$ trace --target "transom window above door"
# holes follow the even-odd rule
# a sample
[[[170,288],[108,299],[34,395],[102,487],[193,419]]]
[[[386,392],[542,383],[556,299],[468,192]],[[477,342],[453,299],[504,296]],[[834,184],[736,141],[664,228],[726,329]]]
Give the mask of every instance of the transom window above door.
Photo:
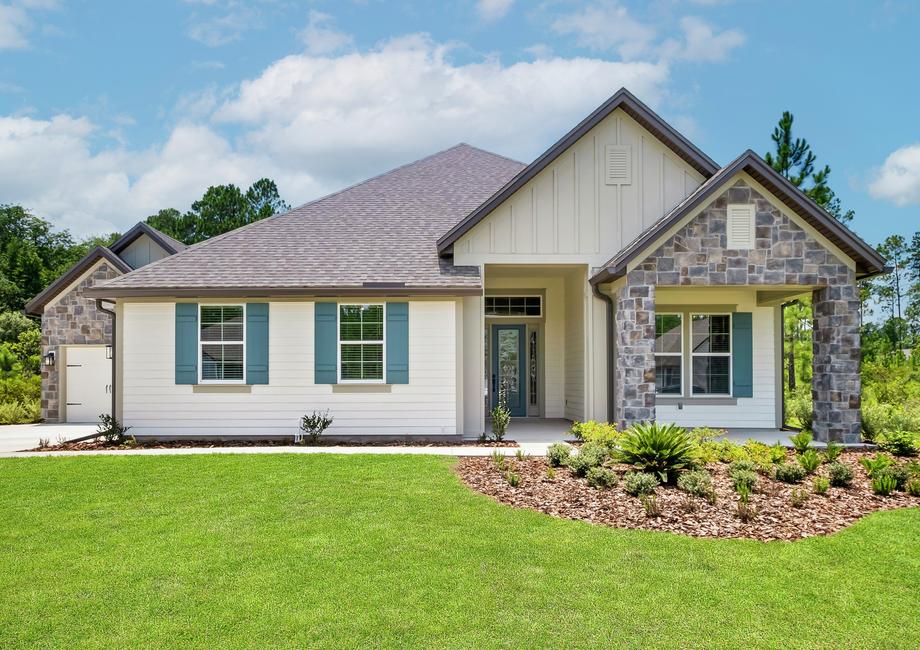
[[[542,317],[542,296],[485,296],[485,315],[495,317]]]

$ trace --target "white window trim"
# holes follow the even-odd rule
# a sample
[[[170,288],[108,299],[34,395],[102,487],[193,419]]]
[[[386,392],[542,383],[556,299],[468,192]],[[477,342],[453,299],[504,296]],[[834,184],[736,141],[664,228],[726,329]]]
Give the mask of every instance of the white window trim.
[[[386,384],[387,360],[386,329],[387,304],[383,302],[372,302],[370,303],[337,303],[337,317],[336,321],[338,346],[337,351],[337,383],[342,384]],[[343,344],[382,344],[382,379],[342,379],[342,348],[343,342],[341,338],[341,308],[350,306],[357,307],[381,306],[383,311],[382,316],[382,339],[378,341],[374,340],[346,341]]]
[[[724,398],[733,396],[733,378],[732,374],[733,337],[732,333],[733,323],[733,315],[729,312],[690,312],[688,318],[690,342],[689,348],[690,356],[690,366],[687,378],[689,383],[689,395],[695,398]],[[728,316],[729,322],[728,328],[729,344],[729,351],[726,353],[715,353],[711,352],[699,353],[693,351],[693,318],[696,316]],[[726,357],[729,359],[728,368],[728,393],[706,393],[698,394],[693,391],[693,357]]]
[[[484,297],[484,305],[483,312],[485,316],[490,319],[534,319],[543,318],[544,312],[544,303],[542,295],[528,294],[491,294]],[[520,298],[529,299],[538,298],[540,305],[540,313],[537,315],[512,315],[490,314],[486,312],[485,305],[485,300],[490,298],[509,298],[507,299]]]
[[[235,303],[215,302],[213,303],[199,303],[198,310],[198,384],[205,384],[230,385],[246,385],[247,376],[246,365],[247,315],[247,303]],[[215,341],[203,342],[201,337],[202,323],[202,307],[242,307],[243,311],[242,362],[243,378],[239,380],[227,380],[203,379],[203,344],[216,344]],[[229,341],[230,344],[236,344],[239,342]],[[225,342],[216,342],[218,345]]]
[[[654,352],[654,357],[678,357],[680,361],[680,368],[681,388],[680,393],[659,393],[657,390],[657,376],[656,379],[656,397],[667,398],[673,398],[684,397],[685,392],[684,387],[686,375],[685,370],[686,363],[684,358],[686,349],[685,332],[685,321],[687,321],[687,314],[680,312],[669,312],[655,313],[656,321],[658,316],[677,316],[681,319],[680,328],[680,338],[681,348],[679,353],[664,353]]]

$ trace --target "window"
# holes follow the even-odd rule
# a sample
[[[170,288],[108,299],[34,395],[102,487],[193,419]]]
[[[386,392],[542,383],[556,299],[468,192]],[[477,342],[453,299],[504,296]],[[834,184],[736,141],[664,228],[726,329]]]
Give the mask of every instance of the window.
[[[691,319],[691,327],[692,391],[694,395],[731,395],[731,317],[727,314],[692,314]]]
[[[199,341],[201,382],[224,383],[243,383],[245,379],[244,374],[245,344],[245,307],[241,305],[200,305],[199,329],[200,335]]]
[[[384,379],[384,314],[385,308],[383,304],[344,304],[339,306],[339,381],[346,382],[382,383]]]
[[[510,317],[538,317],[542,316],[542,296],[485,296],[485,316]]]
[[[683,363],[682,328],[683,319],[681,314],[657,314],[655,318],[655,353],[656,393],[663,395],[682,395],[682,367]]]

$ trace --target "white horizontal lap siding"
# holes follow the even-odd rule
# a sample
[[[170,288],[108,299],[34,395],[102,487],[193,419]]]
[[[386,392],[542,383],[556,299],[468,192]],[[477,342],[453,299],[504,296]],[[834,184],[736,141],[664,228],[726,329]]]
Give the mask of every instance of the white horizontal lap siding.
[[[752,311],[753,343],[753,398],[739,398],[736,405],[684,404],[683,410],[671,405],[657,405],[655,418],[660,422],[672,422],[685,427],[695,427],[706,426],[720,428],[774,428],[776,419],[776,393],[775,380],[774,331],[773,308],[757,308],[750,304],[738,304],[738,311]]]
[[[123,416],[138,436],[158,434],[171,436],[293,434],[303,413],[328,409],[335,421],[328,434],[389,435],[421,434],[436,435],[456,433],[456,372],[455,303],[450,301],[410,301],[409,384],[389,386],[385,391],[378,386],[335,386],[314,384],[314,306],[312,302],[271,302],[269,322],[269,385],[253,385],[249,393],[195,392],[192,386],[174,384],[174,305],[170,303],[128,303],[123,310],[124,344]]]

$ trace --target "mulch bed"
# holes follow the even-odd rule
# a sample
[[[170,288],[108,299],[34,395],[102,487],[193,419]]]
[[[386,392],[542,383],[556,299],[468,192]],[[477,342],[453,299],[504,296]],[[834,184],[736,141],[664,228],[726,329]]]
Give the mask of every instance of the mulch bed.
[[[130,441],[120,444],[110,443],[100,440],[89,440],[77,442],[67,442],[34,448],[27,451],[84,451],[150,449],[262,447],[295,446],[316,447],[491,447],[515,448],[519,446],[516,441],[510,440],[484,442],[476,440],[423,442],[419,441],[386,441],[352,442],[341,440],[321,440],[315,443],[309,441],[296,445],[291,439],[281,440],[176,440],[168,441],[140,440],[136,442]]]
[[[845,452],[839,460],[853,466],[854,478],[849,488],[831,487],[825,496],[813,494],[811,475],[797,485],[791,485],[760,475],[755,493],[751,495],[750,502],[759,512],[753,519],[745,524],[736,514],[738,498],[728,474],[728,463],[711,463],[705,467],[712,475],[717,498],[714,506],[700,497],[692,497],[672,486],[658,486],[655,495],[662,514],[657,517],[648,517],[639,498],[628,495],[623,489],[622,474],[635,468],[624,465],[612,466],[622,479],[611,489],[596,489],[564,467],[555,468],[555,478],[547,477],[548,464],[545,458],[506,459],[507,467],[521,476],[519,487],[511,487],[491,458],[473,457],[459,458],[457,473],[466,485],[507,505],[535,510],[549,515],[621,528],[667,531],[697,537],[720,538],[746,538],[764,541],[777,540],[794,540],[833,533],[846,527],[862,517],[876,511],[920,506],[920,499],[897,491],[886,497],[873,494],[868,476],[858,461],[866,452]],[[791,494],[794,489],[803,489],[811,494],[802,508],[792,506]],[[815,475],[825,475],[827,469],[823,465]]]

